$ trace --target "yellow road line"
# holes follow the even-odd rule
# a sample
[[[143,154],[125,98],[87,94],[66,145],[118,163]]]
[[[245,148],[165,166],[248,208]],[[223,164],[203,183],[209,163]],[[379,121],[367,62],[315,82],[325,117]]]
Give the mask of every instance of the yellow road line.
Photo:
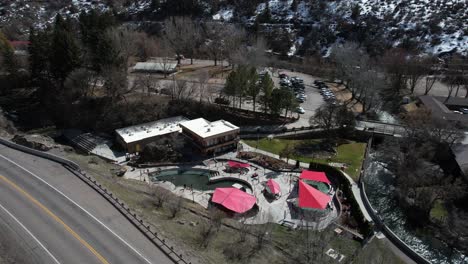
[[[2,180],[11,186],[26,197],[29,200],[36,205],[45,212],[56,221],[62,225],[67,231],[69,233],[74,237],[97,257],[101,263],[105,264],[109,264],[109,262],[100,254],[88,243],[83,239],[72,229],[62,220],[41,203],[20,187],[5,177],[1,175],[0,174],[0,179]]]

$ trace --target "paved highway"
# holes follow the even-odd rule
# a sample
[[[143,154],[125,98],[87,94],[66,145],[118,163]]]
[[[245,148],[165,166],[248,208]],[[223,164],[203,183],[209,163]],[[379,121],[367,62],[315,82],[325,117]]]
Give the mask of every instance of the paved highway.
[[[38,263],[77,263],[81,264],[94,263],[106,264],[111,263],[155,263],[159,264],[174,263],[145,237],[125,218],[103,198],[88,186],[58,164],[27,154],[0,145],[0,217],[3,223],[7,223],[18,235],[29,248]]]

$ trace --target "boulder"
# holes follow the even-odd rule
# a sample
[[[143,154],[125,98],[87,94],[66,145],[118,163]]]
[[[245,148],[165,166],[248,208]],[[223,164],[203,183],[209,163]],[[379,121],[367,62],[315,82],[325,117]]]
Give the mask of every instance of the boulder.
[[[21,145],[38,150],[43,151],[47,151],[56,146],[53,139],[49,137],[35,134],[31,134],[33,135],[15,135],[11,140],[17,144]]]

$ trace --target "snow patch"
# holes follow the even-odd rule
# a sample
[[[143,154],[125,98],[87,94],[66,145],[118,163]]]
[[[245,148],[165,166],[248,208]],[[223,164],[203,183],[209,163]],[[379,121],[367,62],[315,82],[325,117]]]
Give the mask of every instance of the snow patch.
[[[218,20],[229,21],[233,18],[234,12],[235,11],[231,8],[225,8],[227,9],[222,9],[216,13],[216,14],[212,16],[213,20]]]

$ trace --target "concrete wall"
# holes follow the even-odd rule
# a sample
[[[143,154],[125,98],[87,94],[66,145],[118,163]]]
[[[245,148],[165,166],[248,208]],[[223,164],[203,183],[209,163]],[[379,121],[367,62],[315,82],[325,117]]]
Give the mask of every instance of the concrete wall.
[[[425,263],[429,264],[430,262],[422,256],[417,253],[396,235],[392,230],[387,227],[381,218],[376,210],[374,210],[368,198],[365,190],[365,186],[364,179],[365,175],[364,170],[362,170],[360,180],[360,190],[362,199],[364,204],[376,227],[397,247],[409,257],[417,263]],[[365,160],[364,160],[363,164],[368,165],[368,156],[372,143],[372,137],[369,141],[368,148],[366,152]]]

